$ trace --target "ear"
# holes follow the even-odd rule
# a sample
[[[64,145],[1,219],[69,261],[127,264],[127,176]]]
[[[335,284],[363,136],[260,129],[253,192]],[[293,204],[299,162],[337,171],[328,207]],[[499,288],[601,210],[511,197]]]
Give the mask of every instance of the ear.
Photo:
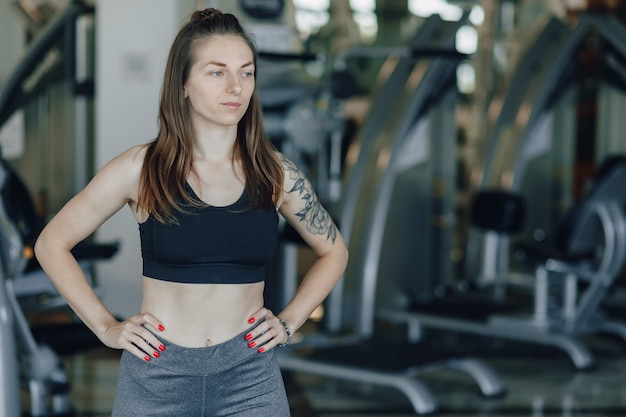
[[[184,97],[184,99],[187,99],[188,97],[188,93],[185,87],[183,87]]]

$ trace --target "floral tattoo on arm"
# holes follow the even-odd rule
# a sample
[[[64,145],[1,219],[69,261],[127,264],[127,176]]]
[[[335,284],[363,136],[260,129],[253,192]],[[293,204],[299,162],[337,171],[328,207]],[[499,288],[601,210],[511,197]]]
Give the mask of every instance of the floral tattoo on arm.
[[[290,179],[295,181],[293,186],[287,193],[298,193],[301,199],[305,201],[305,207],[296,214],[300,221],[305,223],[308,231],[315,234],[326,235],[326,239],[330,240],[334,243],[337,236],[337,230],[335,225],[329,214],[320,203],[310,183],[299,169],[289,160],[283,155],[281,159]]]

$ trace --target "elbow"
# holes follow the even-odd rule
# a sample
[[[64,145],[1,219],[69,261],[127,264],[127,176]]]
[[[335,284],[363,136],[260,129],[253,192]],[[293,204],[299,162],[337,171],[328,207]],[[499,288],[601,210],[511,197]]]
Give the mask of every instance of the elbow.
[[[46,241],[45,237],[40,234],[37,238],[33,245],[33,250],[35,258],[36,258],[39,262],[44,255],[46,250]]]
[[[347,267],[349,260],[349,251],[346,245],[342,243],[341,248],[341,250],[339,256],[341,260],[342,266],[342,270],[343,268],[344,272]]]
[[[53,249],[54,245],[51,241],[51,239],[46,235],[45,230],[38,236],[33,245],[33,249],[34,255],[38,262],[43,265],[48,256],[46,255]]]

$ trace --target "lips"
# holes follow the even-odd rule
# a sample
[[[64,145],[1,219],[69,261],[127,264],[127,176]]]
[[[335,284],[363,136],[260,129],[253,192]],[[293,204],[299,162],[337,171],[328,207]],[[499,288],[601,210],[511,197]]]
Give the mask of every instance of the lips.
[[[241,106],[241,104],[236,102],[225,102],[227,103],[222,103],[224,106],[230,109],[235,110],[240,108]]]

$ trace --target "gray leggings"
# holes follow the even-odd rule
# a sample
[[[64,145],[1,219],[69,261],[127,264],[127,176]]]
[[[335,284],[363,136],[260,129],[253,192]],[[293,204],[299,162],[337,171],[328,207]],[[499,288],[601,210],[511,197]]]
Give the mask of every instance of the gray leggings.
[[[112,417],[211,417],[226,416],[249,417],[290,417],[290,411],[282,378],[274,350],[262,353],[248,347],[244,338],[247,331],[221,344],[204,348],[186,348],[164,341],[166,348],[160,357],[147,362],[125,351],[122,355]]]

